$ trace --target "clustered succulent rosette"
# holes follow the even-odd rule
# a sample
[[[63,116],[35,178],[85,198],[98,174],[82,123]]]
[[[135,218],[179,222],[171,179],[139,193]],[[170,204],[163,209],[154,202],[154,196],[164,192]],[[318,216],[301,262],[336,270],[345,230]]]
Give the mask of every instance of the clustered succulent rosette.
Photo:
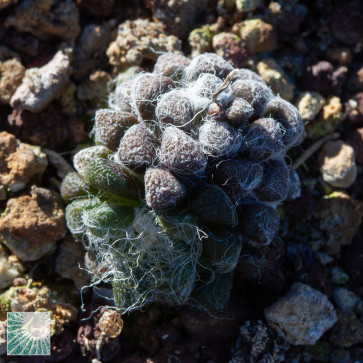
[[[62,185],[62,195],[69,203],[66,213],[68,226],[72,233],[84,241],[94,268],[94,281],[112,282],[116,306],[125,311],[140,308],[153,301],[161,301],[170,305],[195,304],[210,310],[217,310],[223,307],[229,297],[232,284],[232,273],[239,259],[243,242],[267,244],[274,238],[279,224],[279,215],[276,209],[280,202],[299,193],[299,177],[286,163],[286,151],[299,142],[303,129],[303,123],[297,110],[293,105],[275,95],[258,75],[248,69],[234,69],[228,62],[214,54],[206,53],[191,60],[179,54],[165,54],[159,57],[152,73],[142,73],[118,86],[113,95],[112,108],[97,111],[95,117],[95,135],[96,145],[82,150],[75,155],[74,165],[78,173],[68,174]]]

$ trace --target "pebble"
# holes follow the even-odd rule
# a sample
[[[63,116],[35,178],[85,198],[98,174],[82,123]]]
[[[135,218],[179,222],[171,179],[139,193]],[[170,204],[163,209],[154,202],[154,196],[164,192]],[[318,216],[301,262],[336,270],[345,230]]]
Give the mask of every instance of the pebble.
[[[213,33],[207,28],[195,28],[190,34],[188,38],[188,41],[191,48],[191,58],[193,58],[201,54],[206,53],[212,51]]]
[[[360,201],[353,198],[349,195],[343,192],[334,192],[325,196],[317,203],[314,215],[319,221],[320,230],[326,232],[325,244],[324,248],[326,252],[333,256],[340,254],[341,246],[351,244],[352,239],[359,229],[363,216],[363,203]]]
[[[288,79],[285,73],[282,68],[278,65],[274,59],[270,58],[265,58],[257,64],[257,70],[260,75],[265,82],[270,86],[273,91],[281,97],[287,100],[287,101],[291,101],[294,95],[294,86]]]
[[[9,17],[5,20],[5,26],[10,27],[10,26],[14,27],[20,32],[28,32],[42,39],[50,39],[55,36],[70,41],[74,40],[80,34],[79,17],[79,13],[75,1],[71,0],[25,0],[20,3],[13,11]]]
[[[356,126],[362,126],[363,124],[363,92],[359,92],[351,98],[345,103],[345,111],[347,115],[347,120],[351,125]]]
[[[174,35],[180,39],[183,40],[187,38],[194,25],[199,22],[201,17],[207,12],[207,0],[160,0],[158,1],[148,0],[147,5],[150,9],[155,20],[163,23],[166,29],[170,34]]]
[[[11,51],[0,45],[0,90],[1,88],[0,97],[0,103],[7,104],[9,103],[11,98],[16,90],[20,85],[25,73],[25,69],[21,62],[19,57]]]
[[[114,72],[118,73],[125,70],[131,66],[140,66],[144,59],[155,61],[161,53],[168,52],[181,52],[182,42],[176,37],[165,32],[162,24],[143,19],[138,19],[133,21],[128,20],[118,26],[116,41],[111,42],[106,53],[109,59],[109,63],[114,67]]]
[[[8,200],[6,208],[0,219],[0,238],[14,255],[24,261],[34,261],[49,253],[55,249],[55,243],[59,240],[64,237],[67,231],[64,212],[55,193],[46,189],[32,186],[30,195],[24,195],[17,198],[12,198]]]
[[[3,195],[1,199],[6,199],[6,192],[18,192],[24,189],[31,180],[38,178],[42,175],[47,165],[47,158],[39,146],[33,146],[22,143],[11,134],[4,131],[0,133],[0,187],[3,191]]]
[[[317,251],[315,255],[319,262],[322,266],[325,266],[334,261],[334,258],[332,256],[325,252],[321,251]]]
[[[301,116],[304,121],[310,121],[314,120],[317,115],[318,115],[322,108],[325,104],[325,98],[317,92],[308,91],[300,94],[296,104],[298,109]]]
[[[260,321],[255,322],[251,321],[247,321],[244,325],[240,327],[240,333],[235,346],[234,351],[230,360],[229,363],[255,362],[264,362],[271,357],[271,352],[273,352],[274,362],[280,362],[284,361],[285,353],[289,347],[285,339],[269,326],[264,324]]]
[[[67,235],[67,237],[60,243],[59,250],[55,263],[55,270],[60,276],[64,278],[71,279],[74,283],[76,289],[80,290],[89,283],[89,276],[88,272],[84,270],[84,264],[83,264],[85,252],[83,247],[81,243],[75,241],[75,240],[71,235]]]
[[[352,312],[357,304],[360,300],[358,296],[351,291],[344,287],[335,287],[333,291],[333,297],[335,305],[339,307],[342,310],[348,312]]]
[[[62,94],[68,87],[70,82],[69,78],[71,73],[70,57],[66,53],[59,50],[47,64],[40,68],[30,68],[26,70],[22,83],[17,89],[11,98],[10,105],[18,111],[21,110],[27,110],[33,112],[40,112],[53,100],[61,96]]]
[[[242,41],[236,34],[223,32],[218,34],[213,37],[213,47],[217,55],[223,58],[237,68],[242,68],[245,64],[249,58],[248,53],[244,46]]]
[[[72,65],[74,69],[73,75],[77,80],[81,79],[91,71],[96,68],[101,68],[108,61],[105,53],[109,44],[113,40],[112,33],[115,26],[114,21],[109,21],[102,24],[95,24],[91,23],[84,27],[77,43],[75,50],[75,59]]]
[[[345,312],[343,311],[338,313],[338,321],[331,331],[330,342],[339,347],[343,347],[347,348],[359,343],[363,343],[363,324],[358,318],[354,312]]]
[[[16,256],[12,255],[9,256],[4,247],[0,244],[0,290],[1,290],[11,285],[14,279],[18,277],[21,273],[25,271],[25,266],[18,260]]]
[[[67,126],[59,114],[50,109],[45,109],[43,112],[35,113],[28,111],[19,111],[13,110],[13,111],[4,122],[4,128],[22,141],[37,145],[51,149],[55,149],[63,145],[67,139],[68,135]]]
[[[349,275],[343,271],[340,267],[334,267],[332,270],[332,282],[335,284],[342,285],[346,284],[349,280]]]
[[[240,36],[242,40],[245,44],[248,51],[252,54],[264,52],[271,51],[275,49],[277,40],[276,33],[274,28],[271,24],[267,23],[260,19],[256,18],[257,19],[249,19],[242,22],[241,27],[239,31]]]
[[[349,188],[355,181],[357,174],[357,169],[355,161],[355,153],[353,148],[348,144],[339,139],[335,141],[329,141],[325,143],[319,155],[320,172],[321,172],[323,180],[334,187],[341,188]]]
[[[269,10],[273,19],[273,22],[278,28],[281,34],[294,35],[299,33],[301,24],[304,20],[308,12],[307,6],[293,0],[280,0],[278,1],[272,1],[269,5]]]
[[[325,295],[307,285],[300,283],[294,283],[290,291],[283,297],[274,304],[265,310],[265,316],[269,323],[276,329],[284,333],[288,342],[294,345],[314,345],[322,335],[336,323],[337,319],[337,315],[332,304]]]
[[[345,115],[343,111],[343,107],[340,98],[336,96],[332,96],[327,98],[326,103],[319,115],[311,122],[306,125],[306,130],[308,137],[315,139],[323,137],[332,132],[333,132],[344,119]]]
[[[300,80],[301,85],[303,89],[314,91],[321,93],[324,95],[326,94],[337,93],[345,81],[348,70],[346,66],[340,66],[336,68],[329,62],[325,61],[321,61],[311,66],[308,66],[305,72]]]
[[[348,144],[352,146],[355,152],[356,162],[360,164],[363,164],[363,127],[356,129],[352,129],[348,131],[344,134],[344,139]]]
[[[111,76],[107,72],[98,70],[90,74],[84,81],[78,85],[77,92],[77,96],[80,101],[81,99],[84,109],[84,114],[88,114],[93,116],[96,110],[107,107],[107,101],[109,93],[109,86],[112,80]]]
[[[33,282],[29,279],[26,285],[23,286],[11,287],[0,295],[0,316],[2,320],[7,312],[32,312],[40,310],[51,312],[51,318],[54,322],[53,329],[56,335],[62,333],[65,325],[76,321],[78,312],[76,308],[71,304],[69,299],[62,290],[63,286],[58,286],[53,284],[52,289],[40,282]]]

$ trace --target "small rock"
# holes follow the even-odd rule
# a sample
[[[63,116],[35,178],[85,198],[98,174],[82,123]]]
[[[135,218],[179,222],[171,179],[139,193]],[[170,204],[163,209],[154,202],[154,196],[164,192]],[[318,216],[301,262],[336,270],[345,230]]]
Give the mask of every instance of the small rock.
[[[113,29],[115,26],[114,21],[110,21],[102,24],[89,24],[84,27],[78,41],[78,45],[75,49],[75,59],[72,65],[74,69],[73,75],[77,79],[81,79],[92,70],[96,68],[101,68],[107,61],[106,51],[108,46],[113,39],[112,34]]]
[[[335,324],[337,320],[337,316],[333,306],[329,300],[328,302],[327,296],[307,285],[299,283],[295,283],[287,294],[270,307],[265,310],[265,317],[272,326],[279,331],[281,330],[286,336],[288,342],[294,345],[314,345],[322,335]]]
[[[276,333],[273,329],[265,325],[260,320],[256,323],[248,321],[240,328],[240,334],[237,340],[234,352],[229,363],[260,362],[283,362],[285,353],[289,347],[284,338]]]
[[[275,49],[277,40],[276,33],[273,26],[267,23],[262,20],[257,18],[258,19],[250,19],[243,21],[240,30],[240,36],[242,40],[245,44],[248,50],[251,54],[264,52],[271,51]]]
[[[12,255],[9,256],[2,245],[0,245],[0,290],[1,290],[11,285],[14,279],[18,277],[25,270],[25,266],[18,260],[16,256]]]
[[[19,142],[12,134],[10,134],[4,131],[0,133],[0,185],[5,192],[17,192],[25,188],[25,187],[33,178],[40,178],[47,165],[47,159],[45,154],[41,150],[39,146],[33,146]],[[6,196],[5,193],[3,200]]]
[[[190,34],[188,38],[188,41],[192,51],[191,52],[191,58],[195,58],[195,57],[204,53],[210,52],[212,50],[213,34],[208,28],[198,28],[193,30]]]
[[[301,24],[304,20],[308,12],[306,6],[300,3],[293,0],[280,0],[278,1],[272,1],[269,5],[269,9],[272,15],[272,20],[282,34],[294,35],[299,33]]]
[[[33,186],[31,189],[31,194],[8,200],[6,209],[0,218],[0,237],[7,247],[19,258],[24,261],[34,261],[42,257],[54,249],[56,241],[64,237],[67,231],[64,212],[61,208],[57,197],[54,192],[46,189]]]
[[[320,170],[323,180],[334,187],[341,188],[349,188],[354,182],[357,175],[357,168],[355,162],[355,156],[354,149],[349,145],[340,140],[326,142],[319,155]]]
[[[237,68],[242,68],[245,64],[249,57],[248,53],[243,44],[240,38],[236,35],[232,33],[222,33],[224,32],[218,34],[213,37],[213,47],[217,55],[223,58]]]
[[[321,251],[317,251],[315,255],[319,262],[322,266],[325,266],[334,261],[334,258],[330,255],[328,253]]]
[[[66,40],[73,40],[79,35],[80,29],[78,8],[73,0],[25,0],[18,5],[4,23],[6,27],[12,26],[21,32],[29,32],[41,39],[48,39],[56,36]]]
[[[53,329],[56,335],[62,333],[66,324],[76,321],[78,312],[76,308],[70,303],[70,300],[66,293],[62,291],[62,286],[53,285],[51,289],[39,282],[32,282],[28,280],[26,286],[16,287],[11,287],[0,296],[0,316],[3,320],[7,312],[32,312],[39,311],[40,309],[51,312],[51,318],[54,324]]]
[[[335,345],[342,347],[350,347],[356,344],[363,342],[363,323],[359,321],[359,320],[354,312],[340,312],[338,315],[338,322],[333,328],[331,332],[330,341]]]
[[[11,98],[16,90],[20,85],[25,73],[25,69],[18,58],[5,59],[1,58],[1,50],[0,53],[0,103],[8,104]]]
[[[55,149],[64,144],[68,136],[67,128],[61,116],[57,113],[49,109],[47,109],[39,113],[33,113],[29,111],[18,111],[14,110],[8,117],[4,124],[4,128],[13,134],[21,140],[32,144],[51,149]]]
[[[327,54],[328,58],[333,62],[338,63],[342,65],[347,65],[351,62],[352,58],[352,53],[350,49],[346,47],[342,47],[340,48],[336,48],[328,49]]]
[[[349,275],[344,272],[340,267],[334,267],[332,270],[332,281],[334,284],[343,285],[347,283],[349,279]]]
[[[10,101],[11,106],[17,110],[27,110],[33,112],[40,112],[54,99],[59,97],[67,88],[70,82],[69,78],[71,73],[70,59],[68,55],[61,51],[58,51],[50,62],[40,68],[33,68],[27,69],[21,85],[18,87]]]
[[[182,44],[178,38],[172,35],[168,35],[164,30],[162,24],[142,19],[133,21],[129,20],[119,25],[116,40],[110,44],[106,52],[109,59],[110,64],[115,67],[115,72],[118,73],[132,66],[139,66],[146,59],[156,61],[160,53],[169,52],[180,52]]]
[[[300,82],[303,89],[315,91],[323,94],[336,93],[341,87],[345,81],[348,70],[345,66],[341,66],[335,69],[332,64],[326,61],[321,61],[313,65],[308,67],[304,74],[301,78]]]
[[[148,5],[150,6],[155,21],[159,21],[165,25],[167,31],[171,34],[176,36],[180,39],[184,40],[192,29],[196,22],[198,22],[200,17],[207,11],[207,0],[159,0],[157,1],[148,1]]]
[[[320,138],[334,131],[338,127],[339,123],[343,121],[345,116],[343,112],[343,109],[340,98],[335,96],[330,96],[326,101],[326,103],[319,115],[311,122],[306,126],[306,130],[308,137],[313,138]]]
[[[97,16],[101,16],[105,17],[111,15],[112,11],[113,8],[115,4],[115,0],[77,0],[77,4],[82,8],[86,10],[92,14]]]
[[[362,164],[363,164],[363,127],[362,127],[358,129],[352,129],[345,133],[344,138],[347,143],[352,146],[355,152],[355,155],[357,163]]]
[[[322,108],[325,104],[325,98],[316,92],[307,91],[309,92],[304,92],[300,94],[299,98],[297,101],[297,107],[301,116],[304,121],[311,121],[318,115]]]
[[[107,107],[107,100],[109,92],[109,85],[112,79],[108,73],[104,71],[95,71],[84,81],[78,86],[77,91],[77,95],[79,100],[83,101],[85,109],[85,113],[93,115],[95,110]]]
[[[260,75],[263,79],[272,89],[275,93],[280,95],[280,96],[288,101],[292,100],[294,93],[294,85],[289,81],[284,72],[282,68],[278,65],[274,59],[270,58],[265,58],[257,64],[257,70]]]
[[[6,36],[4,40],[3,39],[4,44],[19,53],[20,57],[19,60],[21,59],[28,60],[39,55],[40,49],[40,40],[32,34],[19,32],[12,28],[7,29]]]
[[[351,291],[343,287],[335,287],[333,291],[333,298],[336,305],[342,310],[348,312],[352,312],[357,304],[360,300],[358,296]]]
[[[350,244],[354,235],[356,234],[361,224],[363,216],[363,203],[350,197],[348,194],[341,192],[333,192],[318,202],[314,216],[319,219],[319,225],[321,230],[325,232],[327,237],[325,241],[325,251],[334,256],[340,253],[341,246]]]
[[[345,111],[347,115],[347,121],[354,126],[359,126],[363,125],[363,92],[359,92],[345,103]]]
[[[71,235],[68,235],[60,245],[59,252],[55,264],[55,270],[58,274],[64,278],[72,279],[77,289],[80,290],[89,283],[89,277],[88,272],[81,268],[84,268],[83,264],[85,252],[83,247],[80,243],[75,241]]]

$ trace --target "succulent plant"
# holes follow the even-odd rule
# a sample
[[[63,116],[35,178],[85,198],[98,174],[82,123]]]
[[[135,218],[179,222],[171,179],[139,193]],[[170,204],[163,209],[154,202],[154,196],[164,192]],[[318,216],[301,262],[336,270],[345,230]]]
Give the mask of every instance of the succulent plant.
[[[279,224],[279,214],[275,208],[290,195],[299,196],[298,176],[285,163],[286,150],[299,143],[303,128],[303,123],[295,107],[275,95],[258,75],[247,69],[235,69],[223,59],[213,54],[205,53],[191,60],[179,54],[164,54],[158,59],[153,73],[141,73],[119,85],[114,94],[115,110],[100,110],[96,112],[95,133],[96,146],[81,150],[75,155],[74,163],[77,173],[70,174],[63,180],[62,195],[69,204],[66,211],[68,227],[76,237],[82,239],[94,261],[94,282],[112,282],[116,305],[122,311],[138,309],[153,301],[160,301],[171,305],[194,304],[210,310],[221,309],[228,300],[232,284],[232,274],[241,253],[242,243],[267,244],[274,238]]]

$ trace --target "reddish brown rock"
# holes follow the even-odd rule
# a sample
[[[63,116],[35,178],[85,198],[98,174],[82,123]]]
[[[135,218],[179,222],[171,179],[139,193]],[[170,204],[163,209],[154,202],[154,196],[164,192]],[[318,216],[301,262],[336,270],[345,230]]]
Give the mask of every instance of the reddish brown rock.
[[[319,92],[323,94],[336,93],[340,89],[344,82],[346,78],[347,71],[348,71],[347,67],[341,66],[335,69],[332,64],[326,61],[321,61],[308,67],[303,75],[300,80],[301,85],[303,89],[313,91]]]
[[[50,110],[46,110],[39,113],[33,113],[29,111],[19,111],[13,110],[12,114],[9,115],[7,120],[4,123],[4,128],[13,134],[21,140],[25,142],[47,148],[54,149],[62,145],[67,139],[68,134],[66,125],[61,117],[56,113]]]
[[[115,0],[77,0],[77,4],[82,8],[86,10],[92,14],[98,16],[108,16],[110,15],[115,4]]]
[[[213,36],[213,47],[215,51],[218,56],[222,57],[234,66],[234,67],[241,68],[243,67],[249,58],[249,54],[243,44],[242,40],[236,35],[232,33],[221,33]]]
[[[200,16],[206,12],[207,0],[149,0],[146,1],[147,5],[151,10],[153,14],[153,18],[165,25],[167,31],[181,39],[185,39],[198,21]]]
[[[363,164],[363,128],[358,128],[360,129],[352,129],[345,133],[345,134],[344,138],[347,143],[352,146],[355,152],[356,162],[360,164]]]
[[[16,192],[21,190],[33,179],[41,176],[47,165],[47,159],[45,154],[41,152],[40,148],[37,146],[32,146],[21,143],[12,135],[6,132],[0,132],[0,190],[3,190],[5,197],[7,191],[12,192]]]
[[[30,195],[25,195],[18,198],[9,199],[7,205],[5,212],[1,215],[0,222],[0,238],[11,251],[13,253],[23,261],[34,261],[51,252],[55,245],[56,241],[64,237],[67,231],[64,212],[55,193],[49,190],[33,186]]]

